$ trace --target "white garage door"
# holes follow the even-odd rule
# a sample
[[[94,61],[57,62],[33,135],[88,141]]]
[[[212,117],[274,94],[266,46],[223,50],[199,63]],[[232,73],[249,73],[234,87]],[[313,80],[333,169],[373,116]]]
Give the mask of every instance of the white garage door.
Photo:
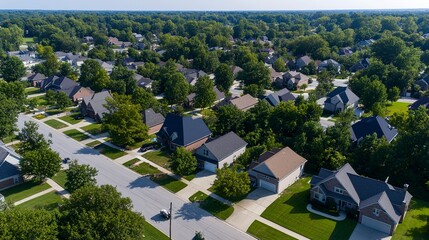
[[[273,192],[277,192],[276,189],[276,185],[272,183],[262,180],[260,180],[259,185],[260,187]]]
[[[210,171],[210,172],[214,172],[215,174],[217,166],[214,164],[210,163],[206,161],[204,163],[204,169]]]
[[[366,216],[362,216],[362,224],[369,227],[385,233],[390,234],[391,225],[390,227],[390,225],[380,221],[374,219]]]

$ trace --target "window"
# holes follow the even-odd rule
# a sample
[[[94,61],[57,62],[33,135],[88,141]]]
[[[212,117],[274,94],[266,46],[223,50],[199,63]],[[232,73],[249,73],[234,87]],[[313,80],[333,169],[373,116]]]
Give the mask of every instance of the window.
[[[206,156],[208,156],[208,150],[204,149],[203,150],[203,154]]]
[[[335,187],[334,190],[336,193],[343,194],[343,189]]]
[[[373,209],[373,214],[377,216],[379,216],[380,212],[380,210],[376,208]]]

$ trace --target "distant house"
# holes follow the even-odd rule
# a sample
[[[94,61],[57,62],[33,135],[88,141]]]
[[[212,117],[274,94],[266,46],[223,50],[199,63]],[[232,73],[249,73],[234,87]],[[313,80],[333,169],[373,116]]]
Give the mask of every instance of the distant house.
[[[420,88],[423,91],[427,91],[429,88],[429,75],[426,75],[426,76],[419,80],[414,83],[417,84]]]
[[[382,232],[392,235],[398,224],[402,222],[408,209],[412,196],[407,190],[409,185],[404,184],[404,188],[398,188],[391,185],[385,181],[381,181],[358,175],[348,163],[337,170],[333,171],[322,168],[318,175],[314,175],[311,181],[310,200],[325,203],[329,201],[335,202],[339,210],[350,212],[356,212],[358,215],[358,222],[364,225]]]
[[[216,100],[215,98],[214,104],[216,104],[220,102],[225,99],[225,94],[219,90],[218,89],[215,85],[213,88],[213,90],[216,95]],[[193,106],[194,102],[194,99],[196,95],[195,93],[190,93],[186,98],[185,106],[189,107]]]
[[[117,39],[119,38],[113,37],[109,37],[108,40],[108,44],[111,45],[116,46],[118,48],[127,48],[132,46],[132,43],[130,42],[124,42]]]
[[[140,42],[144,40],[144,36],[142,34],[134,33],[133,34],[133,35],[137,41],[138,42]]]
[[[389,125],[387,121],[383,118],[379,116],[374,116],[370,117],[364,118],[357,122],[353,124],[350,128],[351,136],[353,142],[358,141],[358,142],[364,138],[369,135],[376,134],[378,138],[384,137],[389,143],[397,136],[398,132],[395,128]]]
[[[369,67],[370,66],[370,62],[369,58],[364,58],[366,59],[363,59],[359,61],[350,68],[350,72],[357,72],[357,71],[365,69]]]
[[[108,112],[108,110],[103,106],[107,103],[106,100],[108,98],[112,98],[112,96],[108,90],[104,90],[104,91],[99,92],[92,95],[84,98],[80,105],[80,110],[82,115],[85,116],[89,117],[93,119],[97,122],[101,122],[103,118],[103,114]]]
[[[370,39],[366,40],[363,40],[357,43],[356,46],[359,50],[360,49],[371,46],[375,41],[376,40]]]
[[[328,70],[332,69],[338,73],[341,71],[341,64],[340,64],[336,61],[332,59],[328,59],[321,62],[318,66],[318,71]]]
[[[294,95],[286,88],[285,88],[283,89],[282,89],[273,93],[269,94],[265,99],[269,104],[273,106],[277,106],[280,102],[293,101],[296,99]]]
[[[293,151],[290,147],[286,147],[282,149],[276,149],[263,153],[259,158],[257,162],[253,162],[250,167],[249,174],[253,182],[259,187],[275,193],[280,193],[299,179],[303,173],[304,166],[307,160]]]
[[[324,103],[324,110],[329,112],[336,113],[340,112],[348,108],[353,108],[357,107],[359,99],[359,97],[354,94],[349,88],[345,87],[337,87],[337,88],[328,94],[326,99]]]
[[[314,61],[308,56],[304,56],[299,58],[295,61],[296,69],[299,70],[300,70],[306,66],[312,61]]]
[[[237,66],[231,66],[231,69],[233,73],[235,79],[236,78],[237,78],[238,73],[242,71],[243,71],[243,69]]]
[[[23,64],[25,68],[29,69],[34,66],[41,62],[40,60],[28,55],[17,55],[17,56],[21,61]]]
[[[283,74],[282,72],[278,72],[273,68],[269,68],[270,74],[270,76],[271,82],[275,82],[281,80],[283,78]]]
[[[284,73],[282,78],[276,80],[276,85],[280,87],[286,87],[290,89],[298,88],[302,86],[304,84],[309,84],[309,77],[304,74],[301,73],[296,71],[289,71],[285,73]]]
[[[89,88],[81,87],[77,82],[64,76],[59,77],[57,76],[52,76],[50,77],[45,79],[41,82],[40,86],[43,91],[53,90],[54,91],[59,92],[63,92],[74,102],[78,102],[82,101],[85,97],[91,96],[95,93]]]
[[[178,147],[185,147],[186,149],[191,151],[196,149],[205,143],[212,134],[202,119],[203,118],[194,118],[190,116],[181,116],[170,113],[166,116],[163,125],[160,130],[157,134],[157,138],[160,143],[172,150],[174,150]]]
[[[94,41],[93,37],[91,36],[87,36],[83,37],[83,42],[86,43],[93,43]]]
[[[198,78],[203,77],[208,75],[203,71],[195,69],[183,68],[179,69],[179,71],[184,75],[188,83],[192,85],[193,87],[198,79]]]
[[[338,53],[341,56],[349,56],[353,54],[352,48],[350,47],[343,47],[345,48],[341,48]]]
[[[39,87],[40,89],[41,84],[46,78],[47,77],[43,74],[39,73],[35,73],[33,74],[27,78],[28,82],[34,87]]]
[[[250,109],[255,106],[258,102],[258,99],[251,96],[252,95],[247,94],[240,97],[233,98],[229,100],[229,103],[237,107],[239,110],[246,111]]]
[[[229,165],[233,163],[237,158],[245,152],[247,144],[246,142],[233,132],[230,132],[220,137],[205,143],[198,148],[195,153],[197,159],[198,159],[200,167],[211,172],[216,172],[216,169],[221,168],[225,165]]]
[[[164,124],[165,119],[163,115],[159,113],[156,113],[152,108],[148,108],[150,109],[145,110],[143,114],[143,122],[147,125],[149,129],[148,134],[153,134],[157,132],[161,129],[163,122]]]
[[[0,145],[0,190],[5,190],[3,189],[9,188],[18,184],[22,182],[23,181],[19,167],[20,157],[12,150],[8,148],[4,145]]]
[[[153,80],[149,78],[146,78],[138,74],[134,73],[133,78],[135,79],[136,83],[137,86],[140,87],[147,89],[151,89],[152,87]]]
[[[429,114],[429,97],[424,96],[422,97],[418,100],[409,106],[409,109],[412,110],[416,110],[421,106],[425,107],[427,110]]]

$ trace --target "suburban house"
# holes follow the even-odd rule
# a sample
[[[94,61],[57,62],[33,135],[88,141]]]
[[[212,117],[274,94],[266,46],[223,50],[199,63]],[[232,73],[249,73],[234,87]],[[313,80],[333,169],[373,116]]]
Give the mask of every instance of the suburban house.
[[[164,116],[162,114],[158,113],[156,113],[151,107],[143,112],[143,120],[144,124],[148,126],[149,129],[148,134],[153,134],[159,131],[161,128],[165,120]]]
[[[87,36],[83,37],[83,42],[86,43],[93,43],[94,41],[93,37],[91,36]]]
[[[78,102],[82,101],[85,97],[91,96],[95,93],[89,88],[86,88],[81,86],[75,81],[64,76],[60,77],[56,76],[51,76],[51,77],[44,79],[41,83],[41,89],[44,91],[52,90],[58,92],[63,92],[74,102]]]
[[[389,143],[397,136],[398,132],[395,128],[388,124],[388,122],[383,118],[379,116],[374,116],[370,117],[364,118],[350,126],[351,137],[353,142],[357,141],[358,142],[364,138],[369,135],[376,134],[378,138],[384,137]]]
[[[255,98],[249,94],[247,94],[242,96],[230,99],[229,102],[231,104],[237,107],[239,110],[246,111],[250,109],[255,106],[258,102],[258,100],[259,99]]]
[[[309,56],[305,55],[306,56],[303,56],[299,58],[295,61],[295,65],[297,70],[301,70],[302,68],[306,66],[312,61],[313,61]]]
[[[398,188],[391,185],[385,181],[381,181],[358,175],[348,163],[337,170],[333,171],[322,168],[318,175],[313,176],[311,182],[310,199],[319,201],[325,203],[329,200],[334,201],[339,210],[354,212],[358,213],[358,222],[364,225],[382,232],[392,235],[398,224],[402,222],[408,209],[412,196],[407,190],[409,185],[404,183],[404,188]]]
[[[340,64],[336,61],[332,59],[328,59],[321,62],[318,66],[318,71],[329,70],[333,69],[335,71],[338,73],[341,71],[341,64]]]
[[[140,87],[147,89],[151,89],[153,81],[152,79],[144,77],[136,73],[134,73],[133,78],[135,79],[136,83],[137,86]]]
[[[229,166],[231,164],[241,155],[245,152],[247,144],[246,142],[233,132],[230,132],[220,137],[210,141],[210,140],[202,145],[196,150],[195,154],[201,168],[215,173],[217,168],[222,168],[225,164]]]
[[[350,47],[343,47],[345,48],[341,48],[338,53],[341,56],[349,56],[353,54],[352,48]]]
[[[328,94],[326,99],[324,103],[324,110],[329,112],[336,113],[340,112],[348,108],[354,108],[358,106],[359,97],[354,94],[348,87],[338,87]]]
[[[11,187],[20,183],[23,181],[20,171],[19,166],[20,157],[13,151],[5,146],[6,145],[0,145],[0,190],[3,190],[7,188]]]
[[[213,88],[213,90],[216,95],[216,100],[215,98],[214,104],[216,104],[224,100],[225,98],[225,94],[219,90],[215,85]],[[190,93],[186,98],[185,106],[189,107],[193,106],[194,102],[193,102],[196,95],[195,93]]]
[[[126,48],[132,46],[132,43],[130,42],[124,42],[117,39],[119,38],[113,37],[109,37],[108,40],[108,44],[111,45],[115,46],[119,48]]]
[[[34,57],[27,55],[17,55],[17,56],[21,61],[26,69],[29,69],[34,66],[42,62],[42,60],[40,60]]]
[[[231,66],[231,69],[233,73],[234,77],[237,77],[238,73],[242,71],[243,71],[243,69],[237,66]]]
[[[27,78],[27,81],[34,87],[38,87],[40,88],[42,81],[46,79],[46,76],[43,74],[39,73],[35,73],[31,75]]]
[[[304,165],[308,161],[288,147],[281,149],[273,149],[262,154],[257,161],[252,163],[250,167],[249,174],[252,181],[257,186],[275,193],[280,193],[299,179],[303,173]]]
[[[409,109],[412,110],[416,110],[421,106],[425,107],[429,113],[429,97],[424,96],[422,97],[418,100],[409,106]]]
[[[100,122],[103,118],[103,114],[109,111],[103,106],[106,104],[106,99],[110,97],[111,98],[113,97],[112,96],[108,90],[104,90],[104,91],[99,92],[87,97],[83,98],[83,100],[80,105],[80,110],[82,115],[85,116],[89,117],[93,119],[97,122]]]
[[[426,75],[426,76],[419,80],[414,83],[418,85],[419,87],[420,85],[420,89],[423,91],[427,91],[429,88],[429,75]]]
[[[371,46],[375,41],[376,40],[370,39],[366,40],[363,40],[357,43],[356,46],[359,50],[360,49]]]
[[[272,93],[268,95],[265,99],[269,104],[273,106],[277,106],[280,102],[293,101],[296,99],[294,95],[286,88],[285,88],[278,91]]]
[[[180,72],[184,75],[187,81],[187,82],[193,86],[195,85],[198,78],[203,77],[207,75],[204,71],[194,69],[184,68],[180,68],[179,71]]]
[[[168,113],[162,126],[160,130],[157,134],[158,142],[162,144],[172,150],[174,150],[178,147],[185,147],[187,150],[192,151],[196,149],[206,142],[212,134],[208,127],[204,122],[202,118],[194,118],[190,116],[180,116],[172,113]]]
[[[366,59],[362,59],[355,64],[351,67],[349,68],[350,72],[356,72],[360,70],[362,70],[368,68],[370,64],[370,59],[368,58],[364,58]]]
[[[279,81],[283,78],[283,74],[282,72],[278,72],[273,68],[269,68],[270,74],[270,78],[271,82],[275,82]]]
[[[289,89],[298,88],[302,86],[304,84],[309,84],[309,77],[304,74],[301,73],[296,71],[289,71],[285,73],[284,73],[283,77],[279,79],[276,80],[276,82],[277,86],[282,87],[288,87]]]

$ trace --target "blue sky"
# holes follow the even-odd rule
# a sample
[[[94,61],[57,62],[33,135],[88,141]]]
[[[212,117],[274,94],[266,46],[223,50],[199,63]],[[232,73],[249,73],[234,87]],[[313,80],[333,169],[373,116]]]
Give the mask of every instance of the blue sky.
[[[429,8],[429,0],[0,0],[0,9],[32,9],[55,10],[129,10],[154,11],[158,10],[167,11],[192,10],[209,11],[224,10],[228,11],[239,10],[318,10],[361,9],[389,9],[422,8]]]

